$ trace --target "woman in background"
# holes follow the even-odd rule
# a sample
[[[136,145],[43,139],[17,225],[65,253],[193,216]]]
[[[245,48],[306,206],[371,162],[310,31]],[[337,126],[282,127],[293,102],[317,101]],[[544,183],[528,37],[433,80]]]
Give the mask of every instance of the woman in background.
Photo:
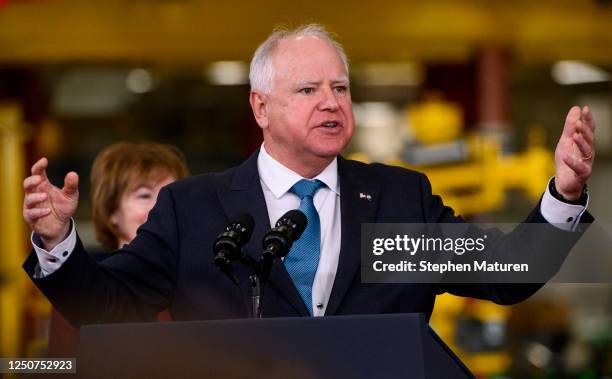
[[[111,251],[121,248],[124,244],[128,244],[136,235],[137,228],[146,221],[149,212],[155,204],[159,190],[164,186],[176,180],[186,177],[188,172],[183,154],[177,148],[167,145],[156,143],[118,143],[108,147],[97,156],[93,164],[91,174],[91,197],[92,215],[98,241],[107,249]]]
[[[155,204],[160,189],[164,186],[189,175],[184,156],[180,150],[172,146],[153,142],[142,143],[116,143],[102,150],[95,159],[91,171],[91,204],[93,221],[97,239],[106,250],[113,251],[130,242],[136,236],[137,228],[146,221],[149,212]],[[79,336],[78,331],[54,309],[51,318],[49,336],[49,356],[76,357]],[[159,320],[166,321],[171,320],[168,311],[159,313]]]

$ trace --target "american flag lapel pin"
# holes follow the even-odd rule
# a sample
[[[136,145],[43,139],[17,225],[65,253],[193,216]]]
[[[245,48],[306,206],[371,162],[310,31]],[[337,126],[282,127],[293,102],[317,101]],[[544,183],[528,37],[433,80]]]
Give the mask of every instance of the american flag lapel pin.
[[[359,192],[359,198],[362,199],[367,199],[365,200],[370,201],[372,200],[372,196],[369,194],[363,192]]]

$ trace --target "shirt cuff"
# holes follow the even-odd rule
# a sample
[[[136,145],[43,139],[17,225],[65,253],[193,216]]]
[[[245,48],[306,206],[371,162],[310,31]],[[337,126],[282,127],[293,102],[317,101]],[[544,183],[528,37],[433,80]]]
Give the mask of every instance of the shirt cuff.
[[[587,192],[586,200],[586,204],[582,205],[578,204],[572,204],[558,200],[550,192],[549,186],[548,185],[541,201],[540,211],[545,220],[549,223],[560,229],[568,231],[575,231],[579,224],[580,220],[588,205],[589,197]]]
[[[58,270],[69,257],[76,245],[76,231],[74,222],[71,218],[70,232],[67,237],[50,251],[45,250],[42,246],[42,242],[39,236],[33,233],[31,236],[31,243],[37,255],[39,264],[40,271],[36,269],[36,277],[41,278],[49,275]]]

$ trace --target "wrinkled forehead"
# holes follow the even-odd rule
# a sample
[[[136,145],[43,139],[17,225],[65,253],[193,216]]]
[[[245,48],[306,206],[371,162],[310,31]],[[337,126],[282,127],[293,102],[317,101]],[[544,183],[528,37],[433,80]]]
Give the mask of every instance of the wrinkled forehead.
[[[300,36],[296,37],[292,37],[281,40],[274,51],[272,58],[275,80],[285,80],[296,81],[322,79],[321,76],[325,76],[333,79],[348,78],[345,66],[340,56],[336,50],[328,41],[316,36]]]

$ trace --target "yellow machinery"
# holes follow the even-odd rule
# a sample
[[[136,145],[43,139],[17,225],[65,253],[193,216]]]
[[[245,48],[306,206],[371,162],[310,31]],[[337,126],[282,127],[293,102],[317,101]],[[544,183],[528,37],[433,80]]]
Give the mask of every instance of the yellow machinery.
[[[485,136],[473,135],[467,138],[470,159],[464,163],[429,167],[423,166],[411,166],[395,160],[393,164],[411,168],[426,173],[431,182],[434,192],[442,196],[445,203],[450,206],[458,213],[464,215],[472,215],[500,209],[503,205],[506,191],[514,189],[522,190],[527,197],[535,201],[540,197],[547,183],[554,171],[554,167],[551,152],[544,147],[544,133],[540,127],[534,127],[529,132],[527,150],[521,153],[503,156],[501,146],[501,141],[493,136]]]
[[[473,134],[462,137],[461,110],[455,105],[437,100],[433,100],[411,107],[409,111],[410,125],[416,138],[422,145],[430,146],[464,138],[467,146],[467,155],[464,161],[447,164],[425,165],[410,165],[397,159],[389,163],[410,168],[426,173],[432,184],[434,193],[441,195],[445,203],[450,206],[458,213],[464,215],[473,215],[500,209],[504,205],[505,193],[509,190],[521,190],[530,200],[537,201],[554,171],[554,165],[551,152],[545,148],[545,132],[541,127],[533,125],[528,132],[527,145],[524,152],[508,155],[503,155],[500,137],[493,135]]]
[[[0,270],[0,357],[39,357],[46,347],[48,320],[51,307],[47,300],[38,292],[27,278],[21,267],[29,248],[27,228],[22,217],[23,190],[22,185],[26,172],[24,144],[27,137],[19,106],[11,103],[0,103]]]
[[[24,179],[24,169],[25,165],[23,146],[24,134],[20,110],[15,104],[0,104],[0,256],[0,324],[0,357],[21,357],[22,331],[22,323],[27,293],[27,279],[22,271],[21,266],[26,249],[26,240],[27,236],[22,219],[22,204],[23,198],[22,183]]]

